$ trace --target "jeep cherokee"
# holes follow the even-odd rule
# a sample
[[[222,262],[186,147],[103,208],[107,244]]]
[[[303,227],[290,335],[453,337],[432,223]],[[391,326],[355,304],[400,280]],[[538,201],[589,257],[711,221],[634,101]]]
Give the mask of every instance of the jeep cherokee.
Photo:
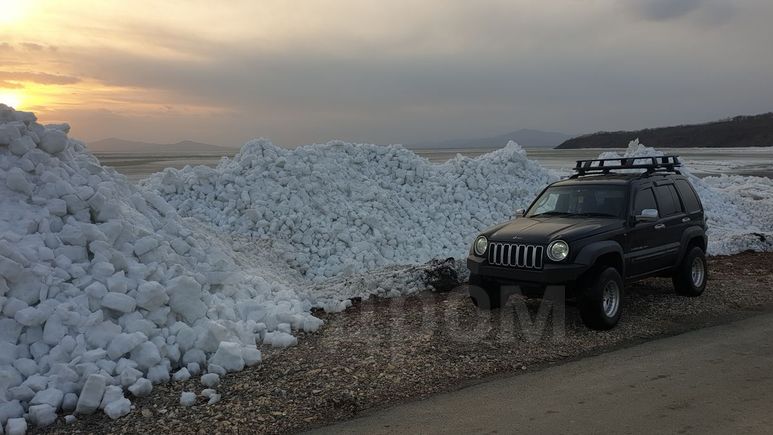
[[[708,274],[705,253],[707,247],[706,224],[701,201],[686,177],[680,174],[678,156],[659,156],[585,160],[576,161],[575,175],[547,186],[526,210],[517,210],[515,219],[488,228],[475,239],[467,259],[470,276],[470,298],[480,309],[497,309],[506,301],[506,286],[519,286],[523,293],[542,295],[548,285],[565,285],[567,297],[575,297],[583,323],[594,329],[610,329],[620,320],[624,284],[654,276],[671,276],[677,294],[696,297],[704,291]]]

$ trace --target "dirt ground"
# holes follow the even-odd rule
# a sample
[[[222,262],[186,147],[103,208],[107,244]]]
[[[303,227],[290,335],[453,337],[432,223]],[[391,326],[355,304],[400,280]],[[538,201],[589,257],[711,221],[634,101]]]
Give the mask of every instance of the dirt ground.
[[[134,399],[132,413],[113,422],[102,413],[81,417],[69,426],[60,421],[44,430],[48,433],[278,433],[295,432],[347,419],[373,409],[460,388],[485,379],[521,373],[661,337],[773,310],[773,253],[748,253],[710,258],[708,290],[698,299],[675,296],[669,279],[652,279],[628,287],[622,321],[613,331],[600,332],[585,329],[574,306],[513,297],[501,311],[481,312],[473,307],[462,288],[446,293],[425,292],[411,297],[357,302],[343,314],[316,313],[326,321],[319,332],[299,335],[299,345],[285,349],[264,349],[264,363],[225,377],[217,389],[223,400],[210,407],[202,397],[191,409],[178,405],[181,391],[200,391],[204,388],[196,378],[189,381],[156,386],[150,398]]]

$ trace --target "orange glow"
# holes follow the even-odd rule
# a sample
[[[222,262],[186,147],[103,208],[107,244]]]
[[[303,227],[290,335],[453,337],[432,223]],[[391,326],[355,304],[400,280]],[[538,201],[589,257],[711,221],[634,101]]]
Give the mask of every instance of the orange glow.
[[[22,98],[20,94],[15,92],[0,91],[0,103],[7,105],[16,109],[22,109]]]

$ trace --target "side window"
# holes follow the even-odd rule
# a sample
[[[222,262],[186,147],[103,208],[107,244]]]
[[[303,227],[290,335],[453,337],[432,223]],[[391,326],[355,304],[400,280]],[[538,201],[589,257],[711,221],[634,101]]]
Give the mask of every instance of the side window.
[[[685,209],[677,193],[676,188],[672,185],[667,185],[668,189],[671,194],[673,200],[675,205],[675,207],[678,213],[681,213],[685,211]]]
[[[659,206],[660,216],[664,216],[662,217],[673,215],[677,213],[677,207],[671,194],[671,192],[668,188],[669,186],[664,185],[662,186],[656,186],[655,191],[657,199],[657,202]]]
[[[657,207],[652,189],[651,188],[647,188],[638,191],[635,198],[634,207],[634,215],[640,215],[643,209],[657,209]]]
[[[688,213],[693,212],[700,211],[700,203],[698,199],[688,181],[684,180],[676,180],[675,184],[679,194],[684,204],[685,209]]]

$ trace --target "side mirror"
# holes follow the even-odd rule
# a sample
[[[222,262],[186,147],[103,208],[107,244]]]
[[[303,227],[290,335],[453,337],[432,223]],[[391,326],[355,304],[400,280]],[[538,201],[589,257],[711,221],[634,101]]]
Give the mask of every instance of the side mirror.
[[[636,222],[652,222],[658,220],[659,217],[657,209],[643,209],[640,214],[635,216]]]
[[[525,216],[526,210],[522,208],[518,208],[520,209],[516,209],[515,213],[515,217],[521,217]]]

